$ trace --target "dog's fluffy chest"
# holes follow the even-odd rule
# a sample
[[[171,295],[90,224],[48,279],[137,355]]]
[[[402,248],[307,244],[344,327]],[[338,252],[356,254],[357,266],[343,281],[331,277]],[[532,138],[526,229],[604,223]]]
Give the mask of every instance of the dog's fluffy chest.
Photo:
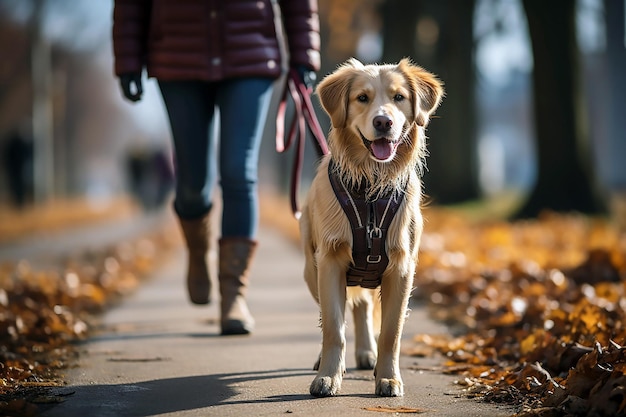
[[[381,285],[383,275],[389,263],[386,244],[389,227],[399,209],[404,197],[404,190],[393,189],[373,200],[367,200],[367,184],[363,183],[359,189],[349,190],[344,183],[331,160],[328,169],[328,177],[336,198],[349,221],[352,234],[352,261],[346,273],[346,282],[348,286],[358,286],[373,289]]]

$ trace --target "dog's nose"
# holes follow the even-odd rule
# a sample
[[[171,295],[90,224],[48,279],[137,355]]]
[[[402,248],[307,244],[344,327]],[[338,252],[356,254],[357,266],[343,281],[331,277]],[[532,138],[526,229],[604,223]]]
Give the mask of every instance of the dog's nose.
[[[374,117],[373,121],[373,125],[376,130],[382,132],[388,132],[391,128],[393,122],[391,118],[385,115],[379,115]]]

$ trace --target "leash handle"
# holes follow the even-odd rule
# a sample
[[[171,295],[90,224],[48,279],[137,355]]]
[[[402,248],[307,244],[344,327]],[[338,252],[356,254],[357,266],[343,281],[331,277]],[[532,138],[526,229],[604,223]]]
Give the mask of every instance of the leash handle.
[[[327,143],[310,98],[311,89],[306,86],[295,69],[290,69],[287,75],[286,86],[279,104],[276,125],[276,151],[282,154],[295,143],[297,144],[291,176],[290,201],[293,215],[298,220],[301,215],[297,199],[304,155],[306,134],[307,128],[312,133],[318,156],[321,157],[329,153]],[[294,104],[295,116],[290,125],[288,134],[285,142],[285,116],[287,104],[287,93],[291,96]]]

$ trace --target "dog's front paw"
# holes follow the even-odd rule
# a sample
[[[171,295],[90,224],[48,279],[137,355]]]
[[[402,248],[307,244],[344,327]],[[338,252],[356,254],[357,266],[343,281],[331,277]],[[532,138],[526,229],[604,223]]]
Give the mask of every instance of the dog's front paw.
[[[370,350],[365,351],[361,351],[357,352],[356,356],[357,368],[361,370],[370,370],[375,368],[376,362],[376,354]]]
[[[339,392],[341,385],[341,377],[319,376],[314,379],[310,386],[310,394],[316,397],[324,397],[335,396]]]
[[[392,379],[382,378],[376,381],[376,395],[387,397],[398,397],[404,395],[403,382],[399,379]]]

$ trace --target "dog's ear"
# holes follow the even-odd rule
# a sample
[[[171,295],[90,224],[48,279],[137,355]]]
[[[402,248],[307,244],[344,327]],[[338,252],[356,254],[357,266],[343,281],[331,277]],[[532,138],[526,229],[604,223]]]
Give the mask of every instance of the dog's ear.
[[[347,120],[350,88],[354,75],[358,68],[362,68],[364,64],[353,58],[342,65],[334,72],[325,77],[317,86],[316,92],[324,109],[329,115],[334,128],[340,128],[345,127]]]
[[[436,78],[433,74],[414,64],[408,58],[403,58],[398,65],[399,70],[404,74],[408,81],[411,90],[413,110],[416,123],[420,126],[424,127],[428,124],[430,116],[436,109],[439,105],[444,95],[444,91],[442,82]]]

